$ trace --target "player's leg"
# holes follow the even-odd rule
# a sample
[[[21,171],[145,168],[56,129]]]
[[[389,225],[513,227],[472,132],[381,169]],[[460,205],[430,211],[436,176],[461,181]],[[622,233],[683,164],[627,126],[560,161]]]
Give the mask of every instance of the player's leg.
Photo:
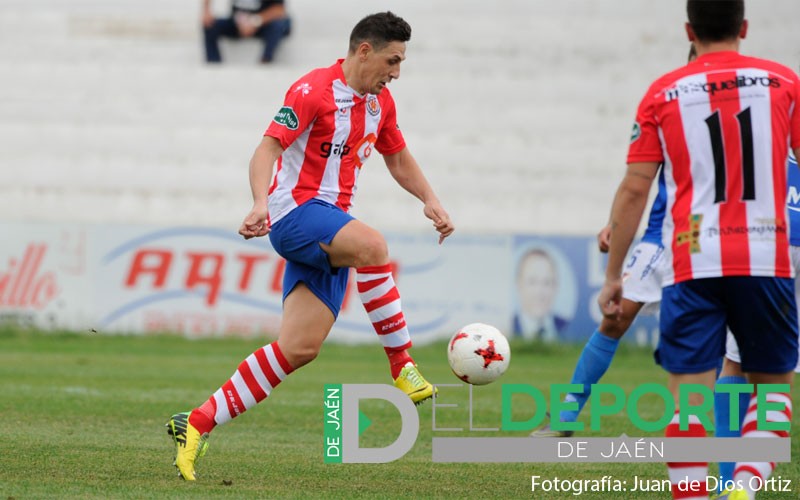
[[[562,411],[557,417],[560,422],[575,422],[591,393],[591,386],[599,381],[609,368],[621,339],[646,303],[653,304],[660,301],[661,293],[661,276],[659,272],[663,253],[663,247],[649,242],[640,242],[633,250],[624,270],[625,281],[622,304],[622,313],[619,319],[603,318],[598,328],[594,331],[585,345],[578,360],[571,380],[571,384],[580,384],[583,388],[582,392],[568,393],[564,401],[574,403],[574,409]],[[535,437],[568,437],[574,433],[570,430],[554,430],[550,422],[530,434]]]
[[[692,414],[688,415],[688,427],[682,430],[680,422],[679,401],[679,394],[680,386],[686,384],[700,384],[712,389],[714,384],[716,376],[716,368],[712,368],[703,372],[697,373],[670,373],[668,379],[668,387],[673,396],[675,407],[675,412],[672,419],[665,429],[665,438],[705,438],[707,434],[704,426],[700,421],[697,415]],[[707,500],[708,496],[706,478],[708,474],[708,462],[667,462],[669,480],[672,487],[672,496],[676,499]],[[692,406],[699,406],[704,402],[700,393],[690,393],[688,403]],[[679,484],[689,484],[690,482],[699,485],[699,491],[680,489]]]
[[[412,344],[402,309],[400,295],[394,280],[386,241],[379,232],[359,221],[353,220],[343,227],[328,245],[322,244],[322,248],[329,256],[332,265],[336,267],[355,267],[357,272],[357,286],[360,299],[389,359],[391,374],[396,386],[408,394],[415,403],[419,403],[431,397],[435,388],[422,377],[408,350]]]
[[[747,374],[748,382],[755,385],[758,393],[758,384],[785,384],[787,390],[759,395],[782,409],[771,409],[766,412],[766,421],[773,429],[760,429],[757,416],[757,393],[751,395],[741,432],[742,438],[788,438],[792,412],[791,387],[798,362],[798,336],[797,313],[794,291],[794,280],[787,278],[742,277],[738,278],[728,278],[732,283],[728,291],[731,308],[729,313],[731,330],[740,349],[742,370]],[[734,472],[734,481],[743,488],[751,499],[755,497],[756,487],[769,479],[775,469],[775,463],[765,462],[739,461]]]
[[[669,373],[669,387],[675,402],[675,413],[672,420],[665,430],[665,437],[700,438],[707,436],[705,429],[696,415],[690,415],[688,428],[682,430],[679,423],[680,403],[678,392],[681,384],[697,383],[713,389],[717,367],[724,351],[726,328],[726,311],[724,297],[725,284],[721,277],[686,281],[665,287],[662,294],[660,325],[661,334],[655,356],[656,361]],[[709,465],[705,462],[667,462],[667,468],[674,498],[708,499],[706,478]],[[679,483],[688,481],[698,481],[700,491],[679,491]],[[700,399],[700,394],[691,394],[689,403],[695,405],[701,402],[690,399]]]
[[[270,240],[278,253],[287,259],[283,280],[283,314],[277,341],[258,349],[244,360],[233,374],[204,404],[190,412],[173,416],[166,426],[176,445],[176,464],[182,477],[188,480],[195,480],[194,464],[207,448],[205,439],[215,426],[229,421],[265,399],[278,384],[294,370],[314,359],[334,322],[342,303],[347,283],[347,273],[331,268],[327,256],[319,246],[319,241],[330,241],[336,231],[353,218],[340,211],[335,212],[324,209],[322,213],[317,213],[317,207],[302,205],[273,225]]]
[[[603,318],[599,327],[593,333],[585,345],[576,364],[571,380],[571,384],[580,384],[583,388],[583,392],[569,393],[564,397],[564,402],[573,403],[574,409],[561,411],[557,417],[559,422],[575,422],[591,393],[591,386],[599,381],[608,369],[613,359],[620,339],[625,333],[644,304],[622,299],[622,316],[618,319]],[[534,437],[568,437],[574,434],[574,430],[566,430],[554,429],[552,422],[544,425],[530,434]]]
[[[750,393],[740,393],[738,397],[738,422],[731,422],[730,413],[730,393],[716,390],[719,386],[731,384],[746,384],[747,380],[741,370],[739,350],[732,332],[728,331],[726,341],[726,352],[721,370],[716,382],[714,397],[715,437],[741,437],[741,428],[750,398]],[[719,469],[720,482],[719,491],[726,489],[724,485],[729,484],[733,477],[735,462],[719,462]]]
[[[335,320],[334,316],[329,307],[313,293],[305,283],[299,282],[284,301],[282,320],[277,341],[258,349],[244,360],[231,378],[227,381],[200,407],[192,412],[189,421],[202,433],[208,433],[218,425],[226,423],[268,397],[273,389],[289,374],[312,361],[317,355]]]
[[[206,440],[210,432],[218,425],[224,424],[266,399],[279,384],[292,372],[310,362],[316,357],[335,320],[335,314],[327,304],[313,293],[305,283],[298,282],[284,300],[284,307],[278,340],[258,349],[241,362],[232,376],[200,406],[190,412],[173,416],[168,423],[169,432],[177,446],[175,464],[184,480],[195,480],[195,461],[206,452]]]
[[[568,411],[562,411],[560,417],[561,422],[574,422],[583,408],[591,393],[591,386],[599,381],[606,372],[612,362],[620,340],[627,331],[644,304],[623,298],[622,303],[622,313],[619,319],[603,318],[599,327],[592,335],[584,347],[577,363],[571,380],[571,384],[579,384],[583,386],[583,392],[577,393],[570,393],[566,396],[565,401],[578,403],[576,409]]]

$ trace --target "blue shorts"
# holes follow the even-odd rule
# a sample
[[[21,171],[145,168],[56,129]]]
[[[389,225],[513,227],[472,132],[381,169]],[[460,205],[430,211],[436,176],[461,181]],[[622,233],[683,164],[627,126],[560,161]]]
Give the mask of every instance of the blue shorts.
[[[274,250],[287,261],[283,281],[283,301],[299,283],[303,282],[332,312],[336,319],[343,301],[348,279],[348,269],[341,270],[331,266],[328,254],[321,249],[320,242],[329,245],[340,229],[354,218],[337,207],[317,199],[312,199],[294,209],[272,226],[269,235]]]
[[[656,362],[670,373],[683,374],[699,373],[717,368],[725,350],[726,326],[730,328],[740,348],[742,371],[781,374],[792,371],[797,365],[798,354],[797,311],[794,293],[794,281],[790,278],[735,276],[685,281],[663,288],[660,323],[661,334],[655,356]]]

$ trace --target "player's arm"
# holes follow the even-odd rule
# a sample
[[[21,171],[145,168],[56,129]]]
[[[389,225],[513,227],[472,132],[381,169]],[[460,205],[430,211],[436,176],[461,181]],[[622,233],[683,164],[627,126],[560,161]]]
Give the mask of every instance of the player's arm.
[[[614,317],[619,315],[622,290],[621,276],[625,257],[634,238],[646,206],[651,185],[656,176],[659,163],[654,162],[629,163],[625,176],[620,184],[613,202],[610,220],[609,253],[605,283],[598,300],[604,315]]]
[[[268,212],[267,203],[267,195],[273,171],[274,164],[282,153],[283,149],[278,139],[270,136],[264,136],[254,152],[249,165],[249,177],[253,202],[253,207],[240,226],[239,233],[246,239],[267,235],[269,228],[266,222]]]
[[[439,244],[454,231],[454,227],[447,212],[443,208],[439,200],[410,151],[406,147],[396,153],[383,156],[388,169],[397,183],[406,190],[424,203],[424,214],[433,221],[435,229],[440,233]]]

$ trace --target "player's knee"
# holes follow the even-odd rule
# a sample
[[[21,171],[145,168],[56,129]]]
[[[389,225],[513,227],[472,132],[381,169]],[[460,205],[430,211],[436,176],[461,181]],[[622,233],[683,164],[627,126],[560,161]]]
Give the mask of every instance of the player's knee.
[[[284,356],[289,364],[295,370],[313,361],[319,354],[321,345],[309,343],[307,344],[302,344],[292,345],[290,348],[283,351]]]
[[[385,240],[379,233],[375,232],[364,239],[359,248],[357,257],[358,263],[357,267],[383,265],[389,262],[388,246]]]
[[[630,325],[630,321],[625,318],[615,319],[603,318],[599,330],[605,335],[612,338],[617,339],[621,338],[626,332]]]

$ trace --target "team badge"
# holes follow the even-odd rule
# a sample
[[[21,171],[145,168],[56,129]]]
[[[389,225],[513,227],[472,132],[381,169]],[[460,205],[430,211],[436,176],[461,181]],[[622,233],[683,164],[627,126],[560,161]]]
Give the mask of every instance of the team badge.
[[[299,124],[299,120],[296,115],[292,108],[287,106],[283,106],[278,112],[274,118],[274,121],[280,125],[284,126],[290,130],[297,130]]]
[[[373,95],[369,95],[367,99],[366,106],[368,113],[372,116],[377,116],[380,112],[380,108],[377,97]]]
[[[635,122],[633,126],[630,139],[630,143],[632,143],[636,141],[641,135],[641,128],[638,122]]]

